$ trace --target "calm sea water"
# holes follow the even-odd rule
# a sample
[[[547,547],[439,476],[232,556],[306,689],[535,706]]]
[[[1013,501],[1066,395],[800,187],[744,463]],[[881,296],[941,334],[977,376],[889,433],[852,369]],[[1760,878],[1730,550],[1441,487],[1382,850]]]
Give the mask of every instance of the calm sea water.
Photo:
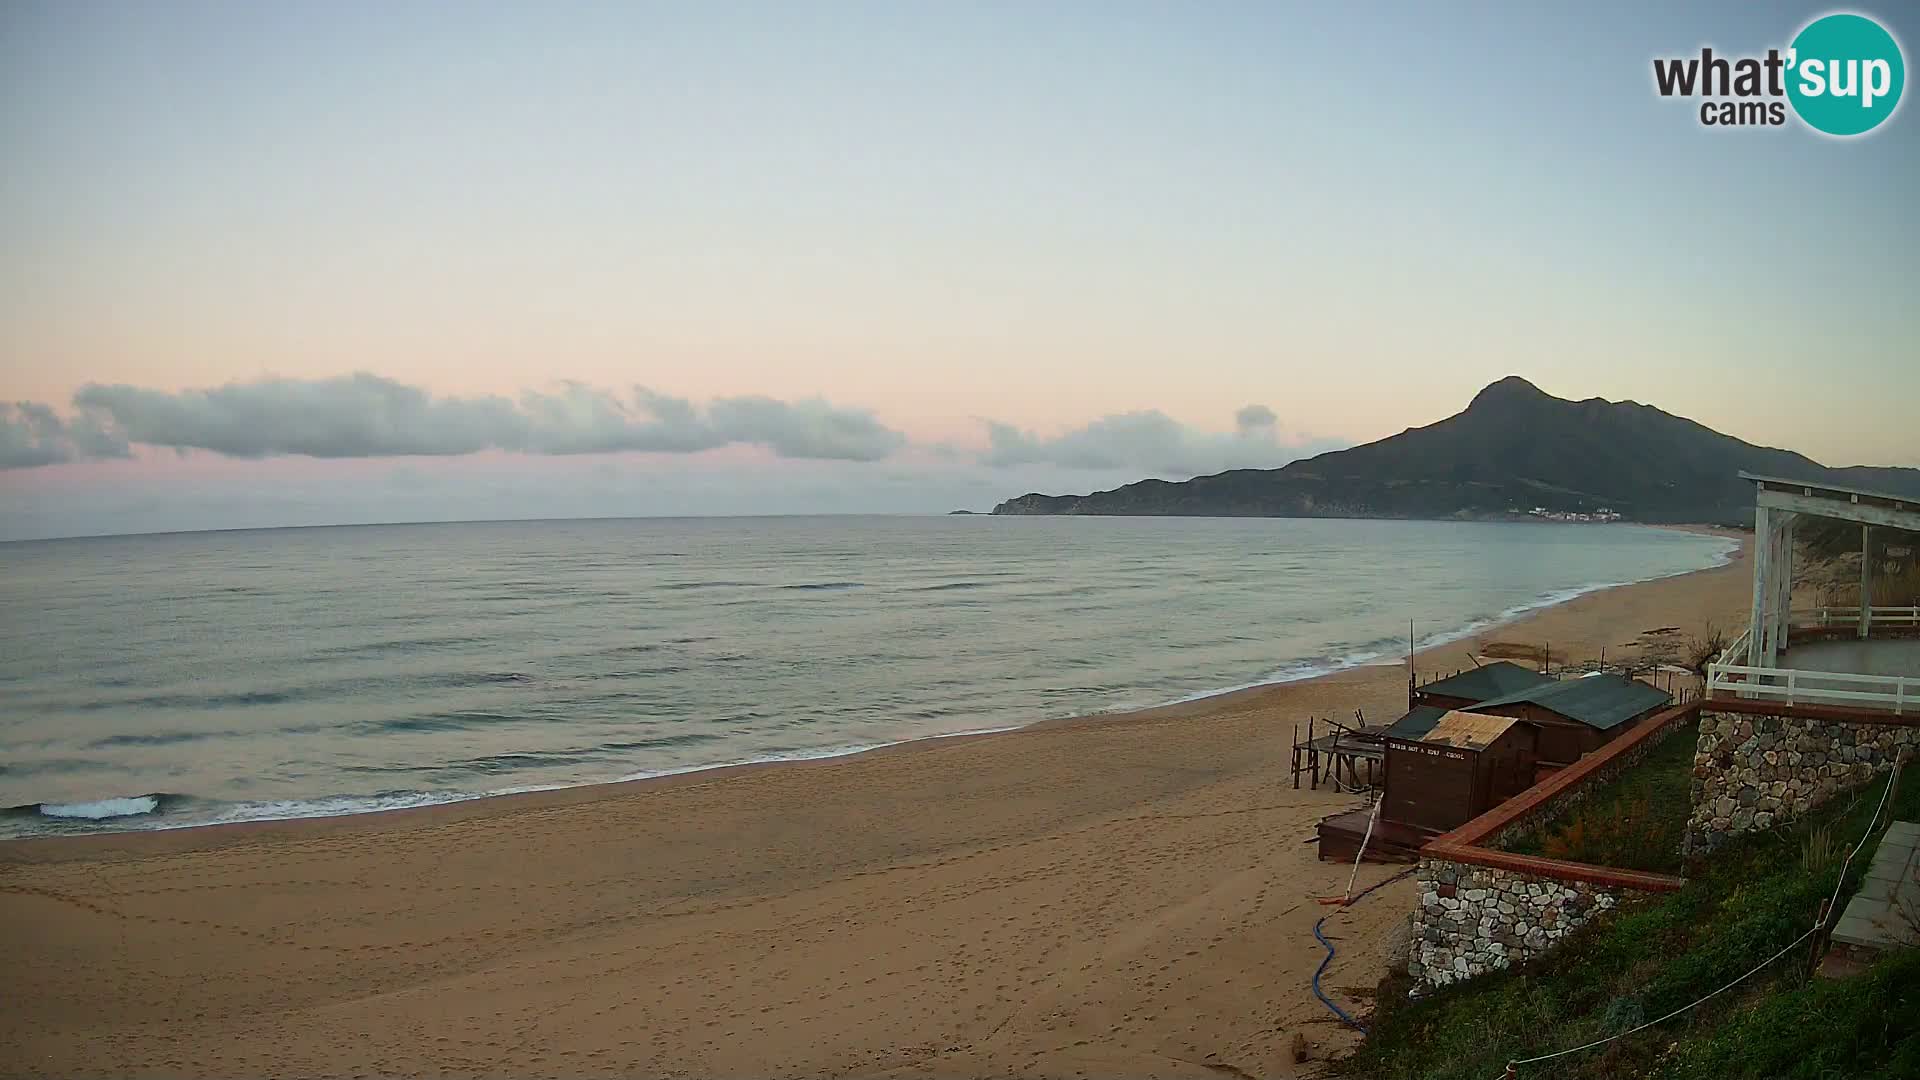
[[[162,827],[218,821],[335,814],[765,760],[822,756],[897,742],[1138,706],[1400,656],[1410,618],[1430,642],[1601,586],[1684,572],[1722,560],[1729,545],[1716,539],[1635,527],[1361,521],[955,517],[638,520],[409,525],[162,535],[0,545],[0,812],[0,835]]]

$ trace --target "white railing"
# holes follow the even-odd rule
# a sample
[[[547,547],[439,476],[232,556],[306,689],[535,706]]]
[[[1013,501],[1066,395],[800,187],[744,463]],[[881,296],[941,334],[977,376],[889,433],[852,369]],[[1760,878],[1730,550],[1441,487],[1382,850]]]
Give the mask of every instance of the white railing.
[[[1751,629],[1745,629],[1730,643],[1722,649],[1719,655],[1726,658],[1738,657],[1744,660],[1749,659],[1748,648]]]
[[[1708,669],[1707,692],[1725,691],[1744,698],[1781,701],[1787,704],[1836,704],[1890,711],[1901,715],[1910,706],[1920,706],[1920,678],[1871,675],[1713,663]]]
[[[1826,607],[1794,610],[1789,613],[1789,626],[1803,628],[1824,628],[1857,626],[1860,619],[1860,608],[1856,607]],[[1869,626],[1920,626],[1920,606],[1876,606],[1869,607]]]
[[[1780,701],[1787,704],[1820,703],[1889,710],[1899,715],[1910,709],[1920,709],[1920,678],[1860,674],[1809,669],[1748,666],[1752,627],[1746,628],[1719,653],[1725,662],[1708,664],[1705,692],[1708,697],[1718,692],[1736,694],[1742,698]],[[1789,628],[1820,629],[1858,627],[1860,612],[1859,607],[1824,607],[1789,611]],[[1869,609],[1869,637],[1873,629],[1920,626],[1920,606],[1874,606]]]

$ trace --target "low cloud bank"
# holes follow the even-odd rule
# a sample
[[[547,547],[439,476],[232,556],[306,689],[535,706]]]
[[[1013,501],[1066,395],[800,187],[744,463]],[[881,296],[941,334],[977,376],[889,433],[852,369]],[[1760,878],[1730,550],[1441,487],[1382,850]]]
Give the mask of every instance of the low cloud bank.
[[[1287,441],[1280,436],[1275,413],[1265,405],[1252,404],[1237,410],[1234,431],[1223,433],[1200,430],[1182,424],[1156,409],[1108,416],[1057,436],[1042,437],[996,421],[986,421],[991,446],[984,460],[993,465],[1048,464],[1087,469],[1132,469],[1160,476],[1189,477],[1240,468],[1271,468],[1345,444],[1304,438]]]
[[[497,396],[447,397],[369,373],[315,380],[269,379],[203,390],[163,391],[124,385],[88,384],[74,395],[74,414],[65,420],[44,404],[25,402],[0,407],[0,469],[128,456],[131,443],[250,459],[290,454],[324,458],[463,455],[488,450],[558,455],[631,451],[693,453],[735,444],[760,445],[783,457],[857,461],[878,461],[906,445],[906,437],[880,423],[871,413],[814,399],[789,402],[761,396],[720,398],[701,408],[690,401],[637,388],[627,397],[580,383],[565,382],[554,392],[527,392],[514,399]]]
[[[90,383],[75,393],[69,416],[35,402],[0,403],[0,470],[128,457],[136,445],[254,459],[291,455],[326,459],[466,455],[490,450],[550,456],[631,452],[690,454],[736,445],[759,446],[782,458],[874,463],[909,449],[909,439],[864,410],[813,399],[789,401],[757,395],[718,398],[703,405],[638,386],[625,395],[574,381],[516,396],[444,396],[369,372],[324,379],[267,379],[179,391]],[[1274,410],[1254,403],[1237,410],[1230,432],[1207,431],[1182,424],[1157,409],[1110,415],[1061,434],[1045,437],[996,420],[983,420],[989,444],[977,462],[999,468],[1034,465],[1183,477],[1247,467],[1272,467],[1340,444],[1281,435]],[[943,448],[951,459],[973,453]]]

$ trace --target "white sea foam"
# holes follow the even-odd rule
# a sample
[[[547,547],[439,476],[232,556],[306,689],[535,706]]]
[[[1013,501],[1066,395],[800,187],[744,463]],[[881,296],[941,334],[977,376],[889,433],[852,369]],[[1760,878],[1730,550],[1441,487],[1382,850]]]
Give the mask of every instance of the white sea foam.
[[[130,797],[112,798],[88,802],[64,804],[41,804],[38,812],[46,817],[95,820],[133,816],[151,813],[159,806],[158,797],[151,795]]]
[[[1495,616],[1471,621],[1453,629],[1416,639],[1415,652],[1424,651],[1465,639],[1487,629],[1507,624],[1529,614],[1567,602],[1597,591],[1669,578],[1727,565],[1740,546],[1737,540],[1726,539],[1705,568],[1685,568],[1634,579],[1584,584],[1550,592],[1531,602],[1509,607]],[[1201,690],[1141,707],[1159,707],[1202,700],[1258,687],[1310,680],[1371,663],[1404,662],[1405,651],[1383,650],[1353,653],[1339,659],[1316,662],[1304,661],[1282,666],[1254,680]],[[1134,711],[1134,705],[1108,710],[1114,712]]]
[[[225,824],[349,816],[456,803],[501,796],[600,786],[743,766],[821,760],[850,756],[905,743],[1007,732],[1020,729],[1023,724],[948,732],[899,740],[788,751],[741,760],[643,771],[602,780],[515,786],[476,792],[393,792],[362,796],[345,795],[303,800],[279,800],[216,805],[203,813],[186,813],[174,818],[156,818],[144,824],[157,831]],[[147,802],[146,808],[122,813],[144,813],[154,809],[155,799],[147,798],[128,800],[109,800],[84,806]],[[58,816],[115,816],[107,814],[83,815],[78,813]]]

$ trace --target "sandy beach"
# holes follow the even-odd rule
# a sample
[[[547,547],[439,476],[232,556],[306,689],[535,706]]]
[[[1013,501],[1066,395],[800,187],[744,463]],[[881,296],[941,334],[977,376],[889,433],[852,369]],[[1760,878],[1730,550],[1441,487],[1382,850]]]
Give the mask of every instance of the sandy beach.
[[[1341,911],[1317,902],[1344,889],[1351,868],[1316,861],[1312,827],[1320,817],[1356,805],[1353,797],[1291,788],[1286,769],[1293,726],[1310,715],[1389,720],[1405,708],[1405,666],[1380,665],[1131,714],[1043,724],[1016,732],[926,741],[833,760],[740,768],[346,818],[0,843],[0,949],[11,983],[0,1019],[0,1074],[66,1076],[1298,1076],[1319,1066],[1294,1064],[1287,1047],[1302,1032],[1320,1062],[1353,1039],[1308,992],[1322,954],[1309,929],[1323,913],[1340,952],[1325,982],[1337,1000],[1362,1011],[1412,897],[1404,879]],[[1556,662],[1616,652],[1647,629],[1743,625],[1749,585],[1743,553],[1726,567],[1591,594],[1417,657],[1423,671],[1453,670],[1493,643],[1551,644]],[[1362,886],[1391,876],[1394,868],[1366,866]]]

